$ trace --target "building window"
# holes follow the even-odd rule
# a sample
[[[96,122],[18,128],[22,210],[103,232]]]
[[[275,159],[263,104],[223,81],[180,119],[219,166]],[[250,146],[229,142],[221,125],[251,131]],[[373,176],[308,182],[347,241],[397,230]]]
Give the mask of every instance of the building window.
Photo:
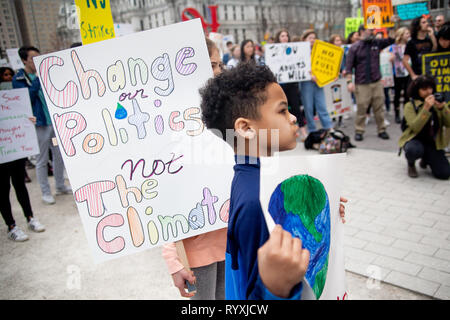
[[[245,19],[245,17],[244,6],[241,6],[241,20],[244,21]]]
[[[439,9],[444,8],[444,0],[431,0],[430,3],[430,8],[433,9]]]
[[[237,7],[233,6],[233,20],[236,20],[236,8]]]
[[[140,20],[140,23],[141,31],[145,30],[144,29],[144,21],[142,20]]]

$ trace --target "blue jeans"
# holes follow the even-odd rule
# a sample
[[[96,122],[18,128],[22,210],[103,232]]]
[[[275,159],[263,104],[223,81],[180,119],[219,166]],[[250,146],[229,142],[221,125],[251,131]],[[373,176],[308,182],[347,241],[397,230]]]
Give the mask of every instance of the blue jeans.
[[[300,87],[307,123],[308,131],[313,132],[317,130],[314,121],[314,107],[318,115],[323,128],[326,129],[330,129],[332,126],[332,121],[329,114],[327,110],[324,92],[323,88],[318,87],[317,84],[311,81],[300,81]]]

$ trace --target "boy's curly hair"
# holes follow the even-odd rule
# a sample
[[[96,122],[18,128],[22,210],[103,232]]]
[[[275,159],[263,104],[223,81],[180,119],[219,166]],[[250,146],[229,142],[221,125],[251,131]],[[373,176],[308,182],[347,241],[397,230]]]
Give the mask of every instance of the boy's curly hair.
[[[254,119],[258,119],[260,115],[257,108],[266,102],[267,97],[265,93],[265,89],[269,84],[277,82],[276,78],[267,66],[257,66],[253,63],[240,63],[237,67],[224,71],[219,75],[209,80],[205,86],[199,90],[201,98],[202,119],[208,129],[216,129],[220,131],[225,141],[227,129],[234,129],[234,122],[240,117]]]

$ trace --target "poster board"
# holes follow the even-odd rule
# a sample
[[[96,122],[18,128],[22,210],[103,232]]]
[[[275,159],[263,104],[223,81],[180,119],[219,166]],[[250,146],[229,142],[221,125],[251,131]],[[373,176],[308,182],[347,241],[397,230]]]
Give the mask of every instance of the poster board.
[[[285,83],[305,81],[311,80],[311,50],[309,42],[291,42],[289,43],[273,43],[265,45],[265,62],[277,78],[278,83]]]
[[[311,67],[312,73],[316,78],[316,82],[319,87],[322,87],[334,81],[338,77],[340,72],[340,68],[342,61],[344,53],[344,49],[324,41],[316,40],[313,46],[311,58]]]
[[[129,34],[135,33],[134,28],[132,24],[122,23],[116,23],[114,24],[114,28],[116,35],[116,37],[120,37],[125,36]]]
[[[114,25],[111,11],[110,0],[104,0],[100,1],[92,0],[75,0],[75,4],[77,7],[77,12],[79,19],[81,37],[83,45],[93,43],[104,40],[111,39],[115,37]]]
[[[397,8],[397,13],[400,19],[403,20],[410,20],[419,17],[423,15],[429,15],[428,4],[427,2],[417,2],[415,3],[410,3],[397,5],[396,10]]]
[[[347,39],[350,33],[355,32],[357,32],[360,25],[364,24],[364,18],[362,17],[348,17],[346,18],[345,19],[345,38]]]
[[[260,198],[263,211],[270,233],[273,229],[275,224],[269,212],[270,199],[281,182],[291,177],[299,175],[306,174],[319,180],[323,185],[328,197],[329,207],[329,221],[330,225],[329,234],[329,238],[323,237],[323,241],[329,241],[329,247],[328,266],[326,276],[326,280],[320,298],[322,300],[341,300],[347,298],[345,275],[344,246],[344,226],[341,221],[339,213],[339,203],[343,182],[343,165],[347,154],[340,154],[307,156],[291,155],[281,155],[261,158],[261,169]],[[303,281],[302,300],[307,299],[317,299],[307,281]],[[325,221],[318,216],[316,216],[315,224],[318,228]],[[315,252],[311,252],[310,267],[313,262]]]
[[[422,73],[432,76],[436,79],[436,92],[442,93],[445,97],[446,102],[450,101],[450,51],[445,52],[426,54],[422,56]]]
[[[366,29],[387,28],[394,27],[395,23],[391,21],[393,14],[393,9],[391,0],[362,0],[363,13],[365,26]]]
[[[24,68],[23,62],[22,61],[18,53],[19,48],[9,48],[11,49],[6,49],[6,53],[11,67],[12,69],[17,70]]]
[[[19,88],[21,89],[4,90],[0,90],[0,163],[4,163],[39,154],[39,147],[35,127],[29,118],[33,116],[29,93],[27,88]]]
[[[390,59],[393,55],[385,50],[383,50],[380,54],[380,69],[381,77],[382,75],[381,81],[385,89],[386,88],[394,87],[394,82],[393,65]]]
[[[213,76],[203,31],[199,18],[184,22],[132,34],[126,36],[36,57],[35,62],[58,142],[72,188],[78,211],[95,261],[101,262],[226,227],[228,219],[228,208],[234,161],[233,152],[229,146],[204,127],[201,117],[199,89]]]
[[[346,114],[351,114],[353,104],[350,93],[347,88],[346,80],[342,78],[329,84],[324,87],[324,92],[327,109],[331,119]]]

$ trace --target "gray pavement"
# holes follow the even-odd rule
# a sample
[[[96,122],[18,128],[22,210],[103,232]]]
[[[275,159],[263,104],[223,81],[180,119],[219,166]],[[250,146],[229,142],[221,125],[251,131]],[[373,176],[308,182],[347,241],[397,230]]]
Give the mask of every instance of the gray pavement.
[[[345,168],[344,194],[349,200],[346,209],[346,264],[349,299],[403,299],[407,300],[450,299],[450,182],[434,180],[429,170],[419,170],[420,178],[410,179],[406,174],[406,163],[403,157],[398,157],[394,132],[401,130],[393,122],[388,131],[393,139],[386,141],[377,138],[374,123],[369,123],[364,140],[349,152]],[[57,196],[57,204],[49,206],[42,203],[34,169],[28,171],[33,181],[28,186],[35,216],[48,228],[44,233],[37,234],[27,230],[25,219],[12,191],[10,195],[17,224],[26,231],[31,239],[24,243],[16,243],[6,239],[6,227],[0,223],[0,234],[3,238],[0,253],[0,299],[181,299],[168,274],[159,248],[96,265],[92,259],[73,197],[69,195]],[[353,138],[352,119],[344,121],[347,126],[344,130]],[[315,154],[315,151],[306,151],[299,145],[298,152]],[[376,151],[378,147],[385,151]],[[55,182],[50,178],[53,187]]]

